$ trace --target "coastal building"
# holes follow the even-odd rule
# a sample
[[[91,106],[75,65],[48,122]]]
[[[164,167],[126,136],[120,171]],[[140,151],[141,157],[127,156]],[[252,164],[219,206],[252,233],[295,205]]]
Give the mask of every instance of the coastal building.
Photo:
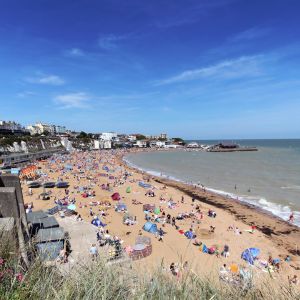
[[[199,148],[199,144],[195,142],[190,142],[192,143],[187,144],[187,148]]]
[[[167,140],[167,134],[165,133],[161,133],[160,136],[161,139],[163,139]]]
[[[34,125],[30,125],[25,128],[30,132],[31,135],[40,134],[41,134],[40,128]]]
[[[38,122],[34,125],[30,125],[26,127],[28,131],[29,131],[31,135],[40,134],[50,133],[52,135],[59,135],[66,134],[67,132],[67,130],[65,126],[55,125],[51,125],[40,122]]]
[[[136,135],[129,135],[128,138],[129,141],[134,142],[137,140]]]
[[[183,146],[182,145],[174,144],[166,144],[164,148],[171,149],[183,148]]]
[[[0,120],[0,134],[24,134],[28,133],[28,130],[27,130],[20,124],[14,121],[4,121]]]
[[[50,125],[40,122],[39,122],[34,125],[37,129],[38,128],[39,133],[42,134],[47,133],[45,132],[51,133],[55,133],[53,132],[54,130],[54,129],[52,125]]]
[[[111,149],[112,147],[112,141],[108,140],[100,140],[99,143],[100,149]]]
[[[137,147],[142,148],[146,148],[147,146],[147,141],[145,140],[138,140],[134,145]]]
[[[65,134],[67,130],[65,126],[63,126],[55,125],[55,133],[58,134]]]
[[[111,141],[117,138],[117,133],[113,132],[105,132],[100,135],[100,139],[106,141]]]
[[[156,147],[159,148],[164,148],[166,146],[166,142],[164,141],[156,141]]]

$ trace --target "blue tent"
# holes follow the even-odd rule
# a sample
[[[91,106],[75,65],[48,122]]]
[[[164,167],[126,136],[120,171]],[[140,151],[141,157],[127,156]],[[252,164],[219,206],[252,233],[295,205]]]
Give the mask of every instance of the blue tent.
[[[242,252],[241,258],[248,262],[249,264],[253,265],[254,263],[254,259],[257,258],[260,253],[260,250],[257,248],[250,248],[246,249],[246,250]]]
[[[194,235],[192,231],[187,231],[183,234],[189,239],[193,239]]]
[[[107,225],[103,223],[97,218],[98,219],[93,219],[91,223],[93,225],[97,227],[101,227],[99,226],[104,227]]]
[[[138,183],[140,187],[147,188],[151,188],[151,185],[143,182],[141,181]]]
[[[204,253],[208,253],[208,249],[206,245],[203,244],[202,249],[203,254]]]
[[[158,231],[157,226],[157,225],[150,222],[146,222],[143,227],[144,230],[151,233],[155,234]]]
[[[118,211],[127,210],[127,208],[126,204],[122,203],[118,203],[120,204],[117,204],[116,209]]]

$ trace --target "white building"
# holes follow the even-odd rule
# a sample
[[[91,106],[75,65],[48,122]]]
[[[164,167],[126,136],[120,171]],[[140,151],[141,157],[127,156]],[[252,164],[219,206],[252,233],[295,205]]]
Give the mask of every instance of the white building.
[[[167,134],[165,133],[161,133],[160,136],[161,139],[163,139],[167,140]]]
[[[187,147],[188,148],[199,148],[199,144],[195,142],[192,142],[188,144]]]
[[[58,134],[65,134],[67,130],[65,126],[61,126],[57,125],[55,127],[55,133]]]
[[[106,141],[111,141],[117,138],[117,133],[113,132],[106,132],[105,134],[105,132],[101,134],[100,139]]]
[[[40,134],[42,133],[40,128],[34,125],[30,125],[25,128],[30,132],[31,135]]]
[[[100,141],[98,140],[94,140],[94,149],[99,150],[100,148]]]
[[[53,133],[54,129],[52,125],[50,125],[43,123],[39,122],[34,125],[34,126],[38,128],[39,133],[42,134],[46,132]]]
[[[156,143],[156,147],[160,148],[164,148],[166,146],[166,142],[164,141],[157,141]]]
[[[166,144],[164,147],[168,149],[172,149],[175,148],[173,149],[182,148],[184,147],[182,145],[174,144]]]
[[[134,135],[129,135],[128,138],[129,141],[134,142],[136,141],[136,136]]]
[[[135,146],[140,147],[138,148],[143,148],[147,147],[147,141],[143,140],[138,140],[137,142],[136,140]]]
[[[0,120],[0,129],[4,131],[17,131],[21,132],[19,131],[24,131],[24,129],[21,124],[17,123],[13,121],[4,121]]]

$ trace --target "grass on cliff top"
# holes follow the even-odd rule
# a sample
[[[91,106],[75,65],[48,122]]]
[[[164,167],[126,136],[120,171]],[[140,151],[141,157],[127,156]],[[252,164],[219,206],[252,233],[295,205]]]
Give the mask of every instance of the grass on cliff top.
[[[107,265],[102,259],[79,266],[63,275],[57,267],[47,267],[36,258],[26,271],[19,260],[18,250],[9,239],[0,234],[0,299],[39,299],[48,300],[64,299],[68,300],[81,299],[208,299],[212,300],[227,299],[244,299],[248,300],[261,299],[291,300],[300,299],[300,295],[291,287],[286,285],[276,286],[270,282],[247,290],[211,280],[207,278],[201,278],[192,272],[188,272],[179,280],[158,266],[157,271],[149,275],[146,269],[143,276],[137,274],[131,266],[118,264]]]

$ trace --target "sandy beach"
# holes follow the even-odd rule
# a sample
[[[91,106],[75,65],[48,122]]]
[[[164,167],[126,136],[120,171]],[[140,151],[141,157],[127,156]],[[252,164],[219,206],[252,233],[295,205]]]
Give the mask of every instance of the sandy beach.
[[[102,151],[100,152],[78,152],[37,163],[44,182],[62,180],[69,182],[68,196],[64,189],[51,188],[50,200],[40,200],[38,195],[44,192],[42,188],[32,189],[33,194],[29,196],[29,190],[25,183],[22,184],[25,203],[33,203],[33,211],[49,209],[55,205],[54,201],[64,198],[68,201],[75,198],[76,211],[82,218],[84,223],[90,223],[94,217],[89,214],[100,215],[104,210],[107,216],[101,216],[101,221],[106,224],[110,234],[118,237],[123,241],[122,246],[133,246],[137,237],[141,234],[151,238],[152,246],[152,255],[134,262],[137,268],[153,270],[161,264],[168,269],[171,263],[182,265],[185,261],[195,274],[203,274],[214,277],[218,276],[219,271],[223,264],[229,266],[236,265],[250,269],[257,274],[257,278],[269,278],[269,273],[262,265],[267,262],[269,257],[280,259],[279,271],[274,271],[272,276],[278,280],[288,281],[288,276],[300,275],[300,265],[298,244],[300,240],[300,229],[256,208],[206,191],[205,189],[158,177],[149,176],[126,165],[122,159],[126,151]],[[165,233],[161,242],[153,233],[145,232],[142,228],[146,221],[143,209],[143,204],[152,204],[160,209],[159,217],[163,220],[163,213],[172,217],[184,216],[184,219],[176,218],[176,225],[157,223],[157,227],[162,229]],[[114,207],[118,202],[112,200],[111,195],[116,192],[120,194],[122,202],[126,204],[128,212],[136,218],[137,223],[130,226],[123,224],[124,213],[115,211]],[[241,253],[249,247],[259,248],[261,252],[259,256],[260,266],[249,266],[241,257]],[[202,243],[201,247],[193,244],[196,240],[187,238],[183,233],[190,230],[197,236],[196,241]],[[155,196],[151,197],[145,195],[149,188],[144,188],[139,185],[140,181],[150,184]],[[203,243],[209,248],[214,247],[220,255],[203,253]],[[226,244],[229,248],[230,257],[225,257],[220,254]],[[81,244],[82,252],[86,254],[91,245],[86,242]],[[86,187],[92,196],[84,198],[82,190],[78,187]],[[100,206],[105,201],[111,203],[111,208]],[[215,212],[216,217],[208,217],[209,210]],[[290,263],[283,261],[288,254],[291,259]],[[90,202],[99,202],[100,205],[91,206]],[[95,231],[95,238],[97,230],[96,226],[91,225]],[[75,222],[76,226],[80,226],[81,222]],[[103,189],[102,185],[106,187],[108,183],[108,189]],[[66,164],[73,168],[66,169]],[[64,222],[69,218],[76,217],[65,217]],[[169,202],[173,203],[170,208]],[[57,220],[61,217],[56,215]]]

